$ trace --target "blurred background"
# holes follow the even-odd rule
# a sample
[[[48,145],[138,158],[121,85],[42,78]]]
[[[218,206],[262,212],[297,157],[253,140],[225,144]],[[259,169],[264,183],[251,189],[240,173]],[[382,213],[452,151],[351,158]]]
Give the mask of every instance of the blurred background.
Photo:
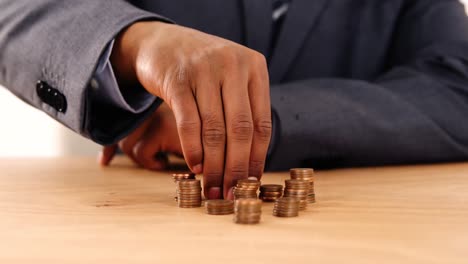
[[[46,157],[69,156],[94,156],[98,153],[100,146],[76,134],[43,113],[26,104],[18,99],[7,90],[0,86],[0,105],[3,111],[0,111],[0,121],[2,125],[0,131],[0,157]],[[467,6],[468,0],[460,0]]]
[[[98,150],[100,149],[98,145],[76,134],[42,112],[30,106],[17,98],[6,89],[0,86],[0,104],[2,111],[0,111],[0,121],[2,125],[0,131],[0,157],[48,157],[82,155],[97,155]]]

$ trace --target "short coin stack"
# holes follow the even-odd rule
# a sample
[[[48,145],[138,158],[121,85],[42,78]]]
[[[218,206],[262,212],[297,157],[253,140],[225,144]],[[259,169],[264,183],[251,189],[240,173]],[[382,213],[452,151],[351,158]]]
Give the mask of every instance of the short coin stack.
[[[178,200],[177,195],[177,182],[181,180],[192,179],[196,179],[195,174],[193,173],[176,173],[172,174],[172,176],[173,179],[176,184],[176,194],[174,198],[176,202]]]
[[[256,224],[260,222],[261,216],[261,208],[262,204],[261,200],[257,199],[247,199],[239,199],[235,200],[234,205],[234,215],[233,222],[241,224]]]
[[[308,195],[309,185],[310,187],[309,181],[305,180],[291,179],[285,181],[285,184],[284,197],[291,197],[295,198],[299,200],[299,204],[300,210],[304,210],[307,208],[308,200]]]
[[[315,203],[314,179],[314,170],[310,168],[292,168],[294,169],[290,169],[290,175],[291,179],[293,179],[308,180],[310,185],[309,188],[308,195],[308,199],[309,203]]]
[[[257,191],[261,183],[257,180],[246,179],[242,179],[237,181],[237,185],[235,187],[233,191],[234,199],[248,198],[258,199],[257,193]]]
[[[202,190],[200,180],[192,179],[185,180],[181,180],[177,182],[177,189],[178,203],[179,207],[184,208],[188,208],[201,207],[202,200],[201,191]]]
[[[214,215],[223,215],[232,214],[234,211],[234,201],[230,200],[226,200],[217,199],[213,200],[208,200],[205,202],[205,206],[207,214]]]
[[[267,202],[273,202],[275,201],[282,196],[283,190],[283,186],[278,184],[265,184],[260,186],[260,193],[259,197],[262,201]]]
[[[293,197],[283,197],[276,200],[273,211],[273,215],[279,217],[295,217],[299,215],[299,207],[300,207],[298,199]]]

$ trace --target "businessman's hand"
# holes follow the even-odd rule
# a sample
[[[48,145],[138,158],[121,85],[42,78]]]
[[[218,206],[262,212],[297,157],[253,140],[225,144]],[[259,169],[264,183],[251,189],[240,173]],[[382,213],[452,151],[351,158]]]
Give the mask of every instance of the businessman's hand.
[[[152,116],[147,119],[143,124],[118,143],[118,147],[130,158],[137,164],[149,170],[162,170],[166,168],[168,164],[167,156],[161,153],[168,153],[183,156],[182,149],[178,135],[174,115],[167,105],[163,103]],[[99,159],[100,164],[104,166],[108,166],[116,154],[117,145],[113,145],[104,147]]]
[[[220,198],[222,188],[224,197],[232,198],[232,187],[238,179],[254,176],[260,178],[263,171],[271,133],[271,115],[268,72],[264,56],[257,52],[225,39],[180,26],[158,22],[138,22],[129,27],[117,38],[111,59],[120,82],[127,87],[132,87],[132,83],[140,82],[147,91],[163,99],[173,111],[185,161],[194,173],[204,173],[205,194],[212,198]]]

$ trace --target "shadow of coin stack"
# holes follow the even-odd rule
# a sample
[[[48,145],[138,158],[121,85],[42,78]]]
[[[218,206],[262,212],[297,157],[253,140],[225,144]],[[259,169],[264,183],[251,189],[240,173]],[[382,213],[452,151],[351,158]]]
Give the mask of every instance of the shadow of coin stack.
[[[279,217],[295,217],[299,215],[299,207],[300,207],[298,199],[293,197],[283,197],[276,200],[275,203],[273,211],[273,215]]]
[[[234,201],[230,200],[214,199],[216,200],[207,200],[205,203],[206,213],[212,215],[223,215],[232,214],[234,211]]]
[[[299,209],[304,211],[307,207],[308,203],[308,195],[309,185],[310,187],[309,181],[305,180],[291,179],[285,181],[285,184],[284,197],[290,197],[295,198],[299,200]]]
[[[265,184],[260,186],[260,193],[259,197],[262,201],[267,202],[274,202],[278,199],[282,197],[283,191],[283,186],[279,184]]]
[[[178,201],[177,192],[178,184],[177,184],[180,180],[195,179],[196,179],[195,174],[193,173],[174,173],[173,175],[172,173],[172,177],[174,181],[174,182],[176,185],[176,191],[175,198],[174,196],[175,201]]]
[[[258,198],[257,193],[261,183],[257,180],[246,179],[242,179],[237,181],[237,184],[233,190],[234,199],[238,199],[247,198],[257,199]]]
[[[202,201],[201,191],[202,191],[200,180],[192,179],[187,179],[185,180],[181,180],[177,182],[177,186],[178,206],[181,208],[190,208],[201,207]]]
[[[294,179],[305,180],[309,181],[308,200],[309,203],[315,203],[316,199],[315,200],[314,181],[314,170],[311,168],[292,168],[294,169],[290,169],[290,175],[291,179]]]
[[[257,199],[249,198],[242,198],[234,201],[234,215],[233,222],[240,224],[256,224],[260,222],[261,216],[261,208],[262,204],[261,200]]]

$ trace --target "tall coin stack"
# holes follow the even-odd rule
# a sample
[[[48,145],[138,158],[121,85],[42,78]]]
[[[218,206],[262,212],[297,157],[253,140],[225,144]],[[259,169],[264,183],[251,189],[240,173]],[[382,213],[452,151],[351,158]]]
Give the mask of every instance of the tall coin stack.
[[[262,201],[267,202],[273,202],[275,201],[282,196],[283,190],[283,186],[278,184],[265,184],[260,186],[260,193],[259,197]]]
[[[261,200],[255,199],[239,199],[234,201],[234,215],[233,222],[241,224],[256,224],[260,222],[261,216],[261,207],[262,203]]]
[[[315,200],[314,181],[314,170],[310,168],[292,168],[294,169],[290,169],[290,175],[291,179],[293,179],[308,180],[310,183],[308,195],[308,199],[309,203],[315,203],[316,199]]]
[[[177,193],[177,185],[178,181],[182,180],[191,179],[196,179],[195,174],[193,173],[176,173],[172,174],[172,176],[173,179],[176,184],[176,193],[174,198],[176,202],[178,200]]]
[[[279,217],[295,217],[299,215],[299,207],[300,207],[298,199],[293,197],[283,197],[276,200],[273,211],[273,215]]]
[[[284,197],[291,197],[295,198],[299,200],[299,209],[304,211],[307,207],[308,201],[308,192],[310,184],[309,181],[305,180],[291,179],[285,181],[285,184]]]
[[[223,215],[232,214],[234,211],[234,201],[230,200],[215,199],[213,200],[208,200],[205,202],[205,206],[207,214],[214,215]]]
[[[200,180],[192,179],[188,179],[186,180],[181,180],[177,182],[178,186],[177,190],[178,202],[178,206],[182,208],[188,208],[201,207],[202,199],[201,192],[202,190]]]
[[[244,179],[242,179],[237,181],[237,185],[235,187],[233,191],[233,194],[235,199],[248,198],[258,199],[257,192],[260,185],[260,181],[256,180]]]

